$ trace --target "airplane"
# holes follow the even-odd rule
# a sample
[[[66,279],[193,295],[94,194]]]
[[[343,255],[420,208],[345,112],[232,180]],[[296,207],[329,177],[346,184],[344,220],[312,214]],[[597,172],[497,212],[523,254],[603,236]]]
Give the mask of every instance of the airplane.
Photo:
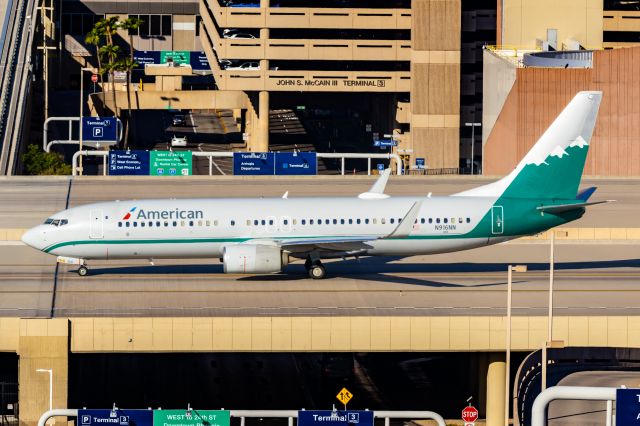
[[[102,202],[70,208],[55,214],[23,235],[22,241],[29,246],[58,257],[58,262],[78,265],[77,273],[82,276],[88,275],[87,261],[97,259],[220,258],[225,273],[262,274],[281,272],[292,259],[304,259],[309,278],[322,279],[327,275],[321,259],[385,255],[399,257],[460,251],[494,244],[537,233],[579,219],[585,212],[585,207],[609,201],[588,201],[596,188],[578,190],[602,95],[600,91],[582,91],[575,96],[511,173],[495,182],[448,196],[389,197],[384,191],[391,169],[386,169],[369,190],[356,197],[312,197],[290,198],[287,193],[281,198],[207,199],[163,199]]]

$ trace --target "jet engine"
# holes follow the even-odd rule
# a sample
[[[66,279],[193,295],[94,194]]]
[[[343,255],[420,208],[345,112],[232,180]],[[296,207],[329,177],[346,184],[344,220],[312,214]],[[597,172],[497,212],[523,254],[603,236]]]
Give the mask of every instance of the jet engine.
[[[254,244],[238,244],[226,246],[223,253],[223,265],[225,273],[252,273],[256,274],[280,272],[284,266],[288,265],[289,259],[288,254],[283,252],[279,247],[273,246]]]

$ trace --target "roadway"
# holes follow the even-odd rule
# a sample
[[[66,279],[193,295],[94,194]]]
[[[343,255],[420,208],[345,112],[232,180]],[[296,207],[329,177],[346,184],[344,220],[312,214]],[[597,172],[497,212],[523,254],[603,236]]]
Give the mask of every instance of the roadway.
[[[525,263],[531,271],[514,277],[514,315],[545,314],[547,305],[548,267],[548,246],[540,242],[516,242],[465,252],[432,256],[416,256],[404,259],[382,258],[327,262],[328,279],[316,282],[307,278],[300,262],[290,265],[284,273],[264,276],[224,275],[218,259],[194,260],[158,260],[154,266],[144,261],[97,261],[90,264],[93,276],[81,278],[73,272],[73,267],[62,265],[56,270],[54,258],[14,242],[4,242],[0,247],[0,316],[72,316],[105,315],[122,316],[303,315],[503,315],[505,310],[506,264]],[[306,195],[353,195],[368,189],[372,178],[333,178],[316,179],[164,178],[161,185],[149,186],[149,179],[76,179],[70,184],[69,179],[17,178],[4,180],[0,186],[0,219],[5,227],[16,228],[34,225],[53,212],[62,209],[68,201],[70,206],[105,200],[133,198],[208,196],[279,196],[288,189],[292,197]],[[560,315],[640,315],[638,282],[640,278],[640,248],[635,241],[577,243],[566,241],[556,247],[557,270],[556,313]],[[598,197],[619,199],[618,203],[595,207],[572,227],[635,227],[640,197],[636,181],[611,180],[585,183],[600,185]],[[394,195],[427,193],[446,194],[477,185],[479,179],[404,177],[391,179],[388,192]]]

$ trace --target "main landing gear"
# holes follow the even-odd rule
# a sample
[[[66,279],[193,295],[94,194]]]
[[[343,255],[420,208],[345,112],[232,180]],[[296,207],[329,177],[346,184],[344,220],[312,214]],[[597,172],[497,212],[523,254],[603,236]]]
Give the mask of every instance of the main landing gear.
[[[89,272],[88,268],[84,265],[81,265],[78,269],[77,271],[78,275],[82,277],[87,276]]]
[[[326,275],[326,271],[320,260],[317,258],[313,260],[309,256],[305,262],[305,267],[307,271],[310,278],[315,279],[323,279]]]

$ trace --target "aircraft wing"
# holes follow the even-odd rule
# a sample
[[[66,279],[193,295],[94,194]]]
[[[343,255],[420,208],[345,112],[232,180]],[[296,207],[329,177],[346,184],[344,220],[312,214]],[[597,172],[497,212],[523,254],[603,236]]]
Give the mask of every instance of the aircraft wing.
[[[363,235],[361,236],[345,236],[323,237],[301,238],[265,239],[259,239],[248,241],[247,243],[257,244],[274,245],[292,253],[302,253],[317,250],[343,252],[349,252],[366,250],[372,247],[366,243],[380,238],[380,236],[374,235]]]

